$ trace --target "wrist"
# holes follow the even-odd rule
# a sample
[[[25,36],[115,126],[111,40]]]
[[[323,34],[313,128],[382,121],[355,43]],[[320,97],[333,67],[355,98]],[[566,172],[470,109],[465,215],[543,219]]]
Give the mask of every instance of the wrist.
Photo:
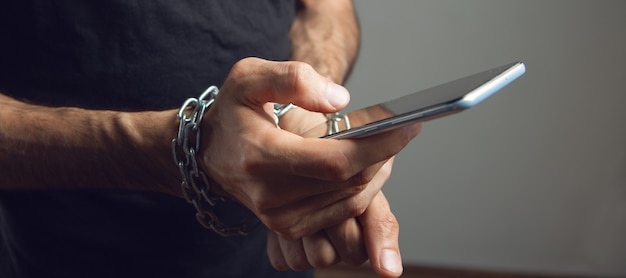
[[[216,206],[226,200],[224,195],[215,195],[218,184],[208,176],[202,164],[201,145],[202,141],[201,134],[201,128],[204,115],[211,107],[219,91],[216,86],[211,86],[198,98],[190,98],[186,100],[178,111],[176,117],[178,121],[178,130],[171,142],[171,147],[174,163],[178,168],[181,180],[180,187],[183,196],[196,210],[196,217],[199,223],[206,228],[210,229],[222,236],[246,235],[259,226],[260,222],[256,217],[246,218],[237,225],[231,226],[224,224],[213,210]]]
[[[136,169],[139,173],[130,173],[129,176],[134,176],[138,180],[135,186],[140,186],[139,190],[160,192],[183,198],[180,189],[179,171],[176,166],[172,161],[171,146],[171,140],[176,134],[176,129],[178,125],[176,118],[176,110],[167,110],[165,111],[135,112],[127,113],[122,113],[118,124],[123,127],[128,135],[129,147],[133,149],[133,156],[137,165],[144,165]]]

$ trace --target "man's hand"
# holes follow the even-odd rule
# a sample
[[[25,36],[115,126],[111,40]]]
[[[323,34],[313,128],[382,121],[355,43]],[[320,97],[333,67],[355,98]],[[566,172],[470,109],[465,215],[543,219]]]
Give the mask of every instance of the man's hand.
[[[267,245],[268,255],[273,266],[280,270],[303,270],[311,267],[322,268],[341,262],[353,265],[359,265],[369,258],[372,268],[382,277],[399,277],[403,270],[398,241],[399,227],[395,217],[390,210],[389,204],[381,191],[374,198],[365,212],[359,217],[349,219],[340,224],[318,232],[313,235],[294,240],[285,240],[269,230]],[[391,169],[391,162],[387,162],[371,183],[384,183]]]
[[[271,115],[272,102],[293,103],[307,110],[325,113],[332,113],[344,107],[348,101],[347,91],[342,87],[317,74],[309,65],[297,62],[272,62],[252,58],[243,60],[234,66],[213,106],[208,112],[204,122],[203,145],[205,149],[203,162],[209,175],[221,186],[221,190],[247,207],[272,231],[282,238],[292,240],[313,235],[319,231],[340,224],[349,219],[363,214],[380,190],[381,183],[369,184],[386,161],[402,149],[419,131],[419,126],[413,125],[386,133],[356,140],[332,140],[313,138],[304,138],[276,127]]]

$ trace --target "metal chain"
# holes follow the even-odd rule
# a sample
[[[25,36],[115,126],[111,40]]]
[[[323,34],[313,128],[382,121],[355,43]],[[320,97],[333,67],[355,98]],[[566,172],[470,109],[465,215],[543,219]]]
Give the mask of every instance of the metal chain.
[[[296,108],[298,107],[294,105],[290,103],[291,104],[281,104],[276,103],[274,106],[273,111],[274,115],[274,119],[277,127],[280,128],[279,123],[280,118],[285,114],[292,109]]]
[[[195,207],[196,211],[196,218],[200,224],[206,228],[210,229],[222,236],[246,235],[253,231],[260,225],[260,221],[256,217],[244,218],[238,225],[232,226],[228,226],[221,222],[218,217],[212,209],[220,202],[226,201],[224,197],[211,195],[210,188],[213,181],[200,169],[195,155],[200,152],[200,127],[204,114],[214,102],[219,91],[217,87],[211,86],[198,98],[190,98],[185,101],[179,110],[177,116],[180,122],[177,137],[172,140],[172,152],[174,160],[180,171],[182,177],[181,188],[185,199]]]
[[[327,130],[327,135],[328,135],[342,131],[341,130],[339,126],[339,123],[343,121],[345,124],[345,128],[346,130],[351,128],[349,119],[347,115],[348,114],[342,114],[338,112],[337,112],[330,114],[326,114],[328,127]]]
[[[177,113],[179,125],[177,136],[172,141],[172,155],[182,177],[181,188],[184,198],[196,208],[196,220],[204,227],[212,230],[222,236],[246,235],[255,230],[261,223],[256,217],[244,218],[238,225],[228,226],[221,222],[216,214],[212,209],[220,202],[226,201],[225,197],[211,195],[210,188],[213,182],[199,167],[196,156],[200,151],[200,125],[206,111],[210,108],[219,92],[217,86],[211,86],[198,98],[190,98],[185,101]],[[296,106],[290,104],[274,104],[274,117],[277,127],[281,116]]]

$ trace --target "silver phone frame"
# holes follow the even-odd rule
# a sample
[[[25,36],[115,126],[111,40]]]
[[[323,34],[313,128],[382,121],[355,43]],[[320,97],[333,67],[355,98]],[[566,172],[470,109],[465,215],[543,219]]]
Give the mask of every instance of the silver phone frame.
[[[365,137],[415,122],[422,122],[457,113],[475,106],[502,89],[521,76],[526,72],[526,65],[522,62],[515,62],[494,69],[504,68],[501,72],[457,99],[425,107],[417,107],[407,113],[372,122],[364,125],[324,136],[322,138],[344,139]],[[423,93],[431,88],[408,95],[407,96]],[[461,78],[441,85],[451,84],[464,78]],[[468,78],[485,73],[481,72],[467,77]],[[385,105],[386,102],[378,105]]]

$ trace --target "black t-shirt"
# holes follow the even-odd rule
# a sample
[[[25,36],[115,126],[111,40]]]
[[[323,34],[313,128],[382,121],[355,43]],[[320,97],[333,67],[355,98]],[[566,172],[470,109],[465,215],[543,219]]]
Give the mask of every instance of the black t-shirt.
[[[0,0],[0,92],[34,103],[53,106],[74,106],[99,109],[138,110],[176,108],[187,98],[198,95],[209,85],[221,85],[232,65],[243,57],[254,56],[274,60],[287,60],[290,53],[288,31],[296,10],[294,1],[251,0],[247,1],[177,0],[114,0],[90,1]],[[270,266],[265,249],[266,231],[262,229],[248,236],[221,237],[199,225],[195,220],[193,207],[180,199],[162,194],[118,191],[6,191],[0,192],[0,277],[307,277],[312,273],[277,272]],[[230,202],[222,213],[236,219],[249,212]]]

